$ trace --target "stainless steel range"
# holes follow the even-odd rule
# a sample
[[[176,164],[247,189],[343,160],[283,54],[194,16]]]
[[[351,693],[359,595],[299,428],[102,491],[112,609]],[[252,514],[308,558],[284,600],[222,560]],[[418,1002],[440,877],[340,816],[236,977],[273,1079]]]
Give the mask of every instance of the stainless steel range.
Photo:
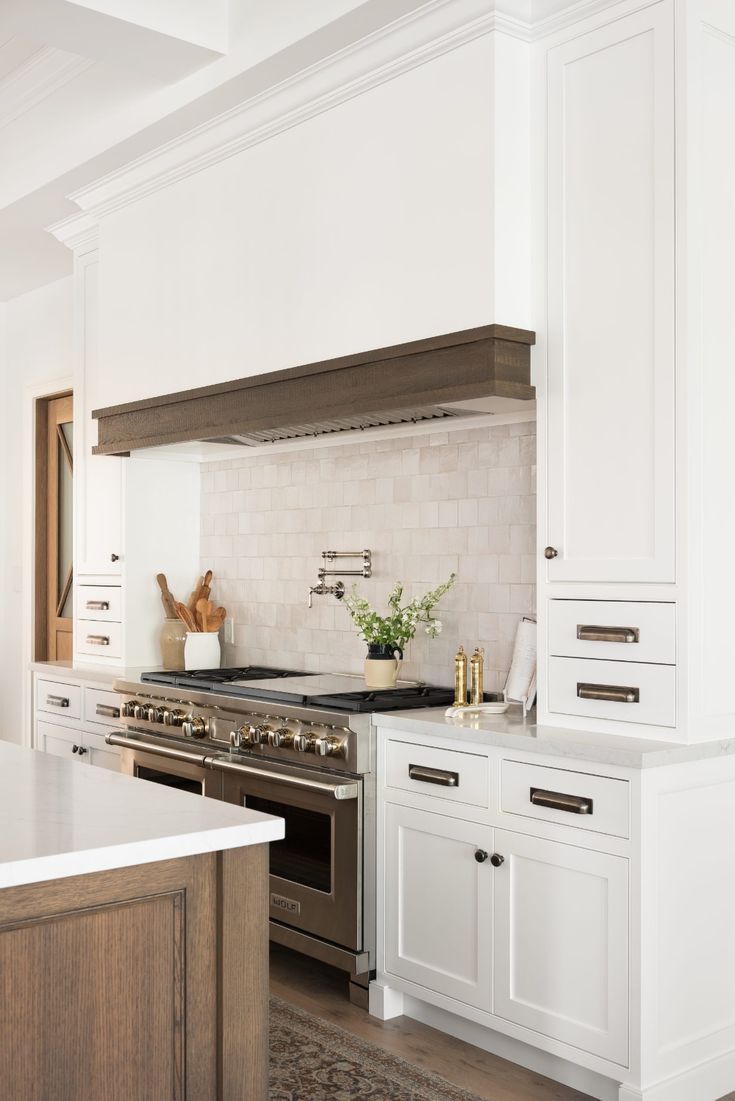
[[[350,972],[352,995],[362,1003],[370,971],[374,966],[375,932],[375,739],[372,712],[431,706],[448,706],[454,694],[449,689],[400,684],[395,690],[367,691],[361,678],[249,667],[238,669],[143,674],[140,682],[116,681],[114,687],[121,696],[121,721],[127,731],[108,735],[107,742],[122,747],[122,770],[147,780],[258,809],[286,819],[286,838],[270,848],[270,939]]]

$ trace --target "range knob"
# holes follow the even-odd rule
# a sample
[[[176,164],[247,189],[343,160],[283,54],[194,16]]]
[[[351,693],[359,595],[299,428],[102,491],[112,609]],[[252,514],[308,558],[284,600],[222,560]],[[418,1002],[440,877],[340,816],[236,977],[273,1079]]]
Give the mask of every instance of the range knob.
[[[272,729],[268,724],[251,725],[249,731],[251,744],[256,745],[260,745],[269,735]]]
[[[203,738],[206,734],[206,725],[205,720],[200,717],[190,716],[182,722],[182,731],[186,737]]]
[[[308,735],[302,733],[294,734],[293,741],[293,748],[300,752],[306,752],[308,749],[310,740]]]
[[[130,700],[123,703],[122,708],[122,716],[130,718],[134,717],[134,710],[136,706],[136,700]]]
[[[241,728],[235,731],[234,730],[229,733],[229,737],[230,747],[233,749],[241,749],[243,736],[242,731],[247,728]]]
[[[273,745],[277,750],[279,745],[288,745],[294,741],[294,734],[286,727],[276,727],[276,730],[268,730],[268,745]]]
[[[186,716],[181,710],[175,709],[170,710],[166,709],[163,709],[162,714],[162,720],[165,725],[174,726],[181,726]]]
[[[143,720],[147,719],[147,706],[136,702],[133,705],[132,709],[133,717],[138,720]]]

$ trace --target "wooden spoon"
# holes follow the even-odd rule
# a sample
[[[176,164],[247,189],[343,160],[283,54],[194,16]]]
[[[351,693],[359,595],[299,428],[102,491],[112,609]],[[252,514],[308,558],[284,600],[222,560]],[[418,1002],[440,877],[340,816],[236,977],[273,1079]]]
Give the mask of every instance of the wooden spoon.
[[[203,577],[200,577],[199,580],[191,594],[187,606],[192,616],[195,611],[197,602],[200,597],[200,591],[203,584]]]
[[[211,632],[218,632],[223,625],[226,617],[226,612],[225,608],[220,606],[215,610],[213,614],[209,615],[207,619],[208,625],[208,630]]]
[[[200,618],[201,626],[201,631],[206,632],[210,629],[208,626],[208,621],[210,616],[214,610],[214,606],[211,601],[202,598],[197,601],[197,612]]]
[[[190,632],[199,632],[199,628],[188,607],[180,602],[176,602],[175,606],[177,614]]]

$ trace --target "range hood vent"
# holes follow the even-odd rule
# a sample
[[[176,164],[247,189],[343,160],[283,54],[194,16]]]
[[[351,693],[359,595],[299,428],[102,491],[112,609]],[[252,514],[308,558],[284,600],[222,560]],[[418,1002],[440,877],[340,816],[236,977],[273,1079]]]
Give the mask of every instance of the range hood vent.
[[[487,398],[513,402],[533,400],[535,392],[530,383],[530,347],[535,343],[535,333],[496,324],[362,353],[94,411],[92,415],[99,423],[97,454],[124,455],[139,449],[193,441],[254,447],[280,441],[488,412]]]
[[[379,413],[369,413],[305,424],[262,430],[216,438],[205,442],[246,446],[256,446],[295,439],[316,437],[348,431],[352,431],[403,424],[413,424],[425,421],[472,415],[467,410],[447,408],[438,406],[423,406],[418,408]]]

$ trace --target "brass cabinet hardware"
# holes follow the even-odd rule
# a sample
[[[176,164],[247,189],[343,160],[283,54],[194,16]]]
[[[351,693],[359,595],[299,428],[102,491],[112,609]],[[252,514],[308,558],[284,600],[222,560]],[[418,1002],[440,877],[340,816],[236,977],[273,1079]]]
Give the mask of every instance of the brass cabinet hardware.
[[[86,603],[86,610],[103,611],[109,611],[110,607],[109,601],[103,600],[88,600]]]
[[[96,715],[111,718],[120,718],[120,711],[119,707],[98,703],[96,706]]]
[[[631,704],[640,703],[640,690],[636,687],[631,687],[584,683],[577,683],[577,697],[582,699]]]
[[[87,643],[102,646],[110,646],[110,637],[102,635],[87,635],[86,638]]]
[[[640,639],[640,628],[591,625],[585,625],[577,624],[576,634],[577,640],[597,642],[628,643],[638,643]]]
[[[53,695],[46,695],[46,705],[62,708],[68,708],[70,705],[70,701],[68,697],[65,697]]]

